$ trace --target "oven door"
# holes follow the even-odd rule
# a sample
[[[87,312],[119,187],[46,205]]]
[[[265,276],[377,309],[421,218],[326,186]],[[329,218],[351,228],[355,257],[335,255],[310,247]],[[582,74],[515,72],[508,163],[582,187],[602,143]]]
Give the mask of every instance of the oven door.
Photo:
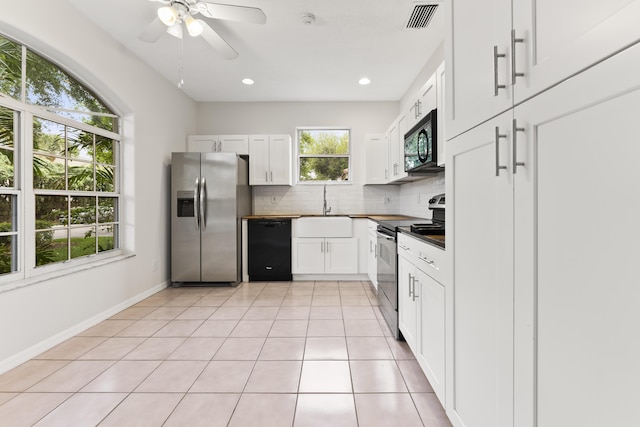
[[[395,234],[391,235],[379,229],[377,233],[378,254],[377,263],[378,295],[378,299],[381,311],[394,336],[398,339],[399,335],[397,306],[398,308],[397,289],[397,276],[396,272],[397,256],[396,241]]]

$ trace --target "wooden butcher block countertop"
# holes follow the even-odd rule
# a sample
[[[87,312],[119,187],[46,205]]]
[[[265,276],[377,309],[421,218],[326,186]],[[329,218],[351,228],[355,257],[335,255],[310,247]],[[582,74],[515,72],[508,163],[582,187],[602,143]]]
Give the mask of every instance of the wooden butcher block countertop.
[[[344,215],[326,215],[329,217],[347,216],[353,218],[358,218],[371,219],[377,221],[402,220],[406,220],[416,218],[411,216],[392,214],[346,214]],[[249,215],[241,217],[244,219],[285,219],[290,218],[313,217],[319,217],[323,215],[301,214],[275,214],[271,215]]]

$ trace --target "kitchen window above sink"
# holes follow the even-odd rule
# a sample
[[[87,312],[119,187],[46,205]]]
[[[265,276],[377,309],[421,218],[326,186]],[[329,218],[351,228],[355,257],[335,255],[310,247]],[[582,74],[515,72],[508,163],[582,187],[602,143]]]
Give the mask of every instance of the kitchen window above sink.
[[[350,158],[350,130],[343,128],[297,128],[297,142],[298,152],[297,157],[298,183],[312,183],[343,182],[349,180]]]

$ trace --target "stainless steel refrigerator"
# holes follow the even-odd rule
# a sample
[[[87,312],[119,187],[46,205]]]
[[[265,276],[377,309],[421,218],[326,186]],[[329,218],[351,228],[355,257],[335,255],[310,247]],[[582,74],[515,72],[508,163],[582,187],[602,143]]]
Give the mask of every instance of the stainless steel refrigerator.
[[[171,176],[171,279],[174,284],[193,282],[228,282],[237,285],[241,280],[241,216],[251,214],[251,188],[248,184],[248,168],[247,161],[232,153],[172,153]]]

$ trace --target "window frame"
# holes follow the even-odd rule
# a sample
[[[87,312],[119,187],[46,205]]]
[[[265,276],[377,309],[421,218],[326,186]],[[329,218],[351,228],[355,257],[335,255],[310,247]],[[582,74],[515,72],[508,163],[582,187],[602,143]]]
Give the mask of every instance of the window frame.
[[[16,42],[4,34],[0,34],[4,38],[19,44],[22,48],[22,100],[17,100],[4,93],[0,93],[0,106],[19,112],[18,134],[14,142],[14,188],[0,187],[0,194],[16,195],[17,238],[16,271],[0,275],[0,292],[92,267],[128,255],[122,245],[125,240],[123,228],[123,200],[122,193],[123,171],[122,146],[124,139],[122,132],[123,116],[85,83],[65,67],[20,42]],[[92,191],[54,190],[33,189],[33,123],[34,117],[59,123],[98,136],[114,140],[114,177],[115,183],[113,192],[99,192],[95,186]],[[114,249],[95,253],[40,266],[36,266],[35,243],[36,218],[35,201],[36,195],[84,196],[102,198],[115,198],[117,206],[113,221],[107,222],[117,228],[114,232]],[[25,61],[27,49],[40,56],[73,78],[113,114],[80,110],[69,110],[55,106],[41,106],[27,103],[25,99],[26,77]],[[117,122],[117,133],[55,113],[57,111],[76,114],[80,117],[85,116],[112,116]],[[100,226],[97,213],[95,222],[86,226]],[[94,158],[93,166],[103,164]],[[74,226],[68,223],[67,228]]]
[[[303,185],[351,185],[353,173],[352,168],[352,129],[348,126],[298,126],[296,129],[296,184]],[[349,143],[347,154],[335,154],[313,155],[307,155],[301,154],[300,146],[301,132],[305,131],[344,131],[348,132]],[[304,158],[347,158],[348,164],[348,180],[314,180],[306,181],[300,179],[301,159]]]

